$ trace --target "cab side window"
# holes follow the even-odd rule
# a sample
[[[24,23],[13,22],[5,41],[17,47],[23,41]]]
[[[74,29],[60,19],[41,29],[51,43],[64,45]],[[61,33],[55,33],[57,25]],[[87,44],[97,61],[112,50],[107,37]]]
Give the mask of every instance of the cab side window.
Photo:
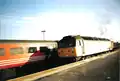
[[[0,56],[4,56],[5,54],[5,49],[4,48],[0,48]]]
[[[16,48],[10,48],[10,54],[14,55],[17,54],[23,54],[24,52],[23,48],[22,47],[18,47]]]
[[[76,46],[81,46],[81,43],[78,39],[76,42]]]
[[[37,47],[29,47],[28,49],[28,53],[35,53],[37,51]]]
[[[79,39],[79,44],[81,47],[81,43]]]

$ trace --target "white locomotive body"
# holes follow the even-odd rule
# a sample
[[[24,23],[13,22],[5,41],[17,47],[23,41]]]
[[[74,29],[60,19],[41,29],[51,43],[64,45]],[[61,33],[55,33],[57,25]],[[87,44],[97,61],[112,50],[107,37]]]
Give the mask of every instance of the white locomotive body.
[[[78,36],[66,36],[61,39],[58,43],[58,56],[62,58],[65,57],[67,58],[72,57],[79,57],[86,56],[102,52],[112,50],[113,48],[113,42],[108,39],[102,38],[92,37],[88,37],[82,36],[76,35]]]

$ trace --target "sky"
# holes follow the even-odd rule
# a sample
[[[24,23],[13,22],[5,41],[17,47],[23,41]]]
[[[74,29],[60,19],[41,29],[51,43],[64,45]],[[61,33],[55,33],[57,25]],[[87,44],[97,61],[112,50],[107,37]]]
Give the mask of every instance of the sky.
[[[9,39],[28,40],[42,40],[43,38],[43,33],[40,31],[44,30],[46,31],[45,34],[45,39],[48,40],[58,40],[67,35],[75,35],[88,36],[103,37],[111,39],[111,40],[120,41],[120,22],[119,24],[120,18],[120,14],[119,16],[120,10],[120,1],[118,0],[0,0],[0,39]]]

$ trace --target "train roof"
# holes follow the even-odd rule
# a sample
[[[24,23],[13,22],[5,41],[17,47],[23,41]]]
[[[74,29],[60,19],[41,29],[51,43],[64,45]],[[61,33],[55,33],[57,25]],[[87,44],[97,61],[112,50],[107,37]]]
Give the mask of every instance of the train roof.
[[[78,36],[80,35],[74,37],[77,39],[83,38],[85,40],[105,40],[109,41],[109,39],[105,38],[96,37],[84,36]]]
[[[106,38],[94,37],[86,36],[74,35],[68,35],[68,37],[74,37],[75,39],[79,39],[83,38],[85,40],[103,40],[110,41],[110,40]]]
[[[57,42],[59,40],[0,40],[0,43],[33,43],[46,42]]]

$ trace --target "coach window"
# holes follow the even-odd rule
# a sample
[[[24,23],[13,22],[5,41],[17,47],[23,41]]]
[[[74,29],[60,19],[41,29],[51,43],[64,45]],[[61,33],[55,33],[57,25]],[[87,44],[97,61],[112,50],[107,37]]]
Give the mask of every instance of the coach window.
[[[4,56],[5,52],[5,49],[4,48],[0,48],[0,56]]]
[[[49,51],[49,49],[46,45],[45,47],[40,47],[40,52],[45,52]]]
[[[16,48],[10,48],[10,54],[14,55],[19,54],[23,54],[24,52],[23,48],[22,47],[18,47]]]
[[[28,53],[35,53],[37,51],[37,47],[29,47],[28,49]]]

